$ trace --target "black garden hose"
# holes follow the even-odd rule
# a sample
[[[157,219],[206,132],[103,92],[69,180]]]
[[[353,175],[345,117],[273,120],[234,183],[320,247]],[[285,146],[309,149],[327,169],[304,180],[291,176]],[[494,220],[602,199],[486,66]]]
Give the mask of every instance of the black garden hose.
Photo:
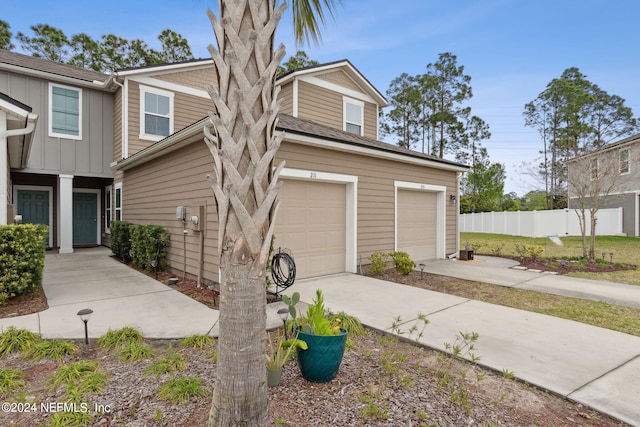
[[[292,255],[279,249],[278,252],[273,255],[271,263],[271,275],[276,286],[276,296],[283,290],[291,286],[295,282],[296,269],[294,260]],[[282,268],[285,266],[286,270]]]

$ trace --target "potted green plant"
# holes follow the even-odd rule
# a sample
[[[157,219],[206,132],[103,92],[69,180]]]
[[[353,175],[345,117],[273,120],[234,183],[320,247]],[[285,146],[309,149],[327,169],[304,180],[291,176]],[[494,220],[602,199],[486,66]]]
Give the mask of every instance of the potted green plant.
[[[328,318],[325,309],[323,296],[321,290],[317,290],[313,303],[307,307],[306,317],[300,319],[298,333],[298,337],[306,343],[308,347],[306,350],[298,350],[298,360],[302,375],[308,381],[321,383],[330,381],[335,378],[342,360],[347,339],[347,331],[340,327],[340,318]]]
[[[274,344],[271,338],[271,334],[268,334],[268,346],[266,355],[267,383],[268,386],[275,386],[280,384],[282,369],[285,364],[295,356],[296,349],[307,349],[307,343],[295,337],[291,339],[285,339],[284,335],[278,330],[276,343]]]

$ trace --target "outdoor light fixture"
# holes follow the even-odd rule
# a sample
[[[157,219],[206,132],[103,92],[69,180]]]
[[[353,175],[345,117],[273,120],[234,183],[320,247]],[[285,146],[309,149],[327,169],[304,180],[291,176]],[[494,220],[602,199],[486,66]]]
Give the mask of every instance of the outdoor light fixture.
[[[424,269],[426,265],[422,263],[420,263],[419,266],[421,273],[420,277],[421,281],[423,279],[423,275]]]
[[[83,323],[84,323],[85,337],[85,345],[89,345],[88,336],[88,329],[87,324],[90,317],[93,312],[93,310],[89,309],[81,309],[77,314],[80,318]]]
[[[610,257],[610,262],[612,262],[612,260],[614,253],[612,252],[609,253]]]
[[[602,258],[604,261],[606,253],[606,252],[603,251],[602,254]]]
[[[279,316],[283,323],[283,326],[285,334],[285,340],[288,339],[287,332],[286,323],[287,317],[288,319],[289,312],[288,308],[282,308],[277,311],[277,312]]]
[[[152,261],[151,259],[151,265],[154,271],[155,275],[155,279],[159,278],[158,277],[158,274],[157,269],[158,263],[157,259],[153,259]]]
[[[450,203],[455,204],[456,202],[456,195],[452,194],[451,193],[449,197]]]

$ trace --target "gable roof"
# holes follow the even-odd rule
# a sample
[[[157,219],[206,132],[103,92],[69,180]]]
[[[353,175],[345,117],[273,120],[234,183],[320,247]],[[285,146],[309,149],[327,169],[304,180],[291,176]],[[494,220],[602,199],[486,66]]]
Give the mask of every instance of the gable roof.
[[[402,148],[395,145],[356,135],[307,120],[280,113],[278,117],[277,129],[285,132],[285,141],[323,147],[340,151],[353,152],[358,154],[391,159],[404,162],[418,164],[435,168],[460,172],[465,172],[469,170],[468,166],[462,164]],[[179,149],[186,145],[203,140],[203,129],[209,122],[209,118],[205,117],[181,130],[126,158],[112,164],[112,168],[116,170],[125,170]]]
[[[98,88],[100,87],[93,83],[94,81],[105,82],[110,76],[106,74],[45,59],[0,49],[0,69],[49,79]]]
[[[310,77],[314,75],[321,74],[338,69],[342,69],[348,76],[370,96],[373,98],[380,107],[385,107],[389,104],[386,99],[369,81],[349,60],[345,59],[336,61],[305,67],[288,72],[276,80],[276,84],[284,85],[289,81],[298,78]]]
[[[582,155],[580,155],[568,160],[568,162],[574,162],[580,159],[584,158],[588,158],[592,156],[596,156],[607,151],[640,142],[640,134],[637,134],[627,137],[615,142],[607,144],[597,149]]]

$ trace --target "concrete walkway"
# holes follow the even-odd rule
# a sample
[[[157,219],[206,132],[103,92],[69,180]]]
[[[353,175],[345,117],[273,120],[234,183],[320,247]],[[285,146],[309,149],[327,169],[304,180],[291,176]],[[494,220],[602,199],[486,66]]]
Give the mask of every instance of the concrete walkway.
[[[387,332],[398,315],[403,320],[403,330],[408,330],[416,321],[418,314],[425,314],[430,322],[420,343],[443,351],[445,343],[453,343],[458,332],[478,332],[477,355],[481,357],[480,363],[497,371],[510,370],[518,378],[586,405],[635,426],[640,425],[640,337],[633,336],[562,319],[509,308],[351,274],[343,274],[297,281],[286,293],[300,292],[302,302],[311,302],[317,289],[323,289],[327,307],[334,311],[342,310],[359,318],[364,325]],[[181,338],[195,333],[217,335],[218,312],[110,258],[108,249],[96,248],[65,255],[51,254],[46,255],[43,285],[50,307],[41,313],[0,320],[0,330],[13,326],[39,332],[46,338],[83,338],[83,326],[76,313],[82,308],[91,308],[94,312],[89,322],[89,336],[96,339],[108,330],[128,326],[139,327],[147,338]],[[639,288],[602,282],[595,282],[511,269],[509,261],[494,259],[483,262],[435,261],[426,263],[425,271],[503,285],[606,300],[634,306],[637,302]],[[284,304],[269,304],[267,311],[267,326],[271,328],[281,325],[276,312]]]
[[[297,281],[286,293],[300,292],[302,301],[311,302],[317,289],[322,289],[326,300],[326,306],[335,312],[342,310],[357,317],[368,326],[388,332],[398,315],[404,323],[402,329],[406,331],[414,325],[419,314],[426,315],[430,322],[420,340],[423,345],[440,350],[445,350],[444,343],[453,343],[458,332],[477,332],[479,336],[476,353],[481,359],[478,363],[498,371],[509,370],[518,378],[581,403],[635,426],[640,426],[640,337],[625,334],[572,321],[401,285],[356,275],[349,274]],[[497,284],[538,290],[549,289],[560,294],[589,295],[596,299],[595,293],[612,289],[616,301],[626,302],[638,298],[638,287],[597,282],[591,286],[584,280],[510,269],[507,260],[494,260],[494,263],[469,263],[462,261],[436,261],[426,263],[425,271]]]

